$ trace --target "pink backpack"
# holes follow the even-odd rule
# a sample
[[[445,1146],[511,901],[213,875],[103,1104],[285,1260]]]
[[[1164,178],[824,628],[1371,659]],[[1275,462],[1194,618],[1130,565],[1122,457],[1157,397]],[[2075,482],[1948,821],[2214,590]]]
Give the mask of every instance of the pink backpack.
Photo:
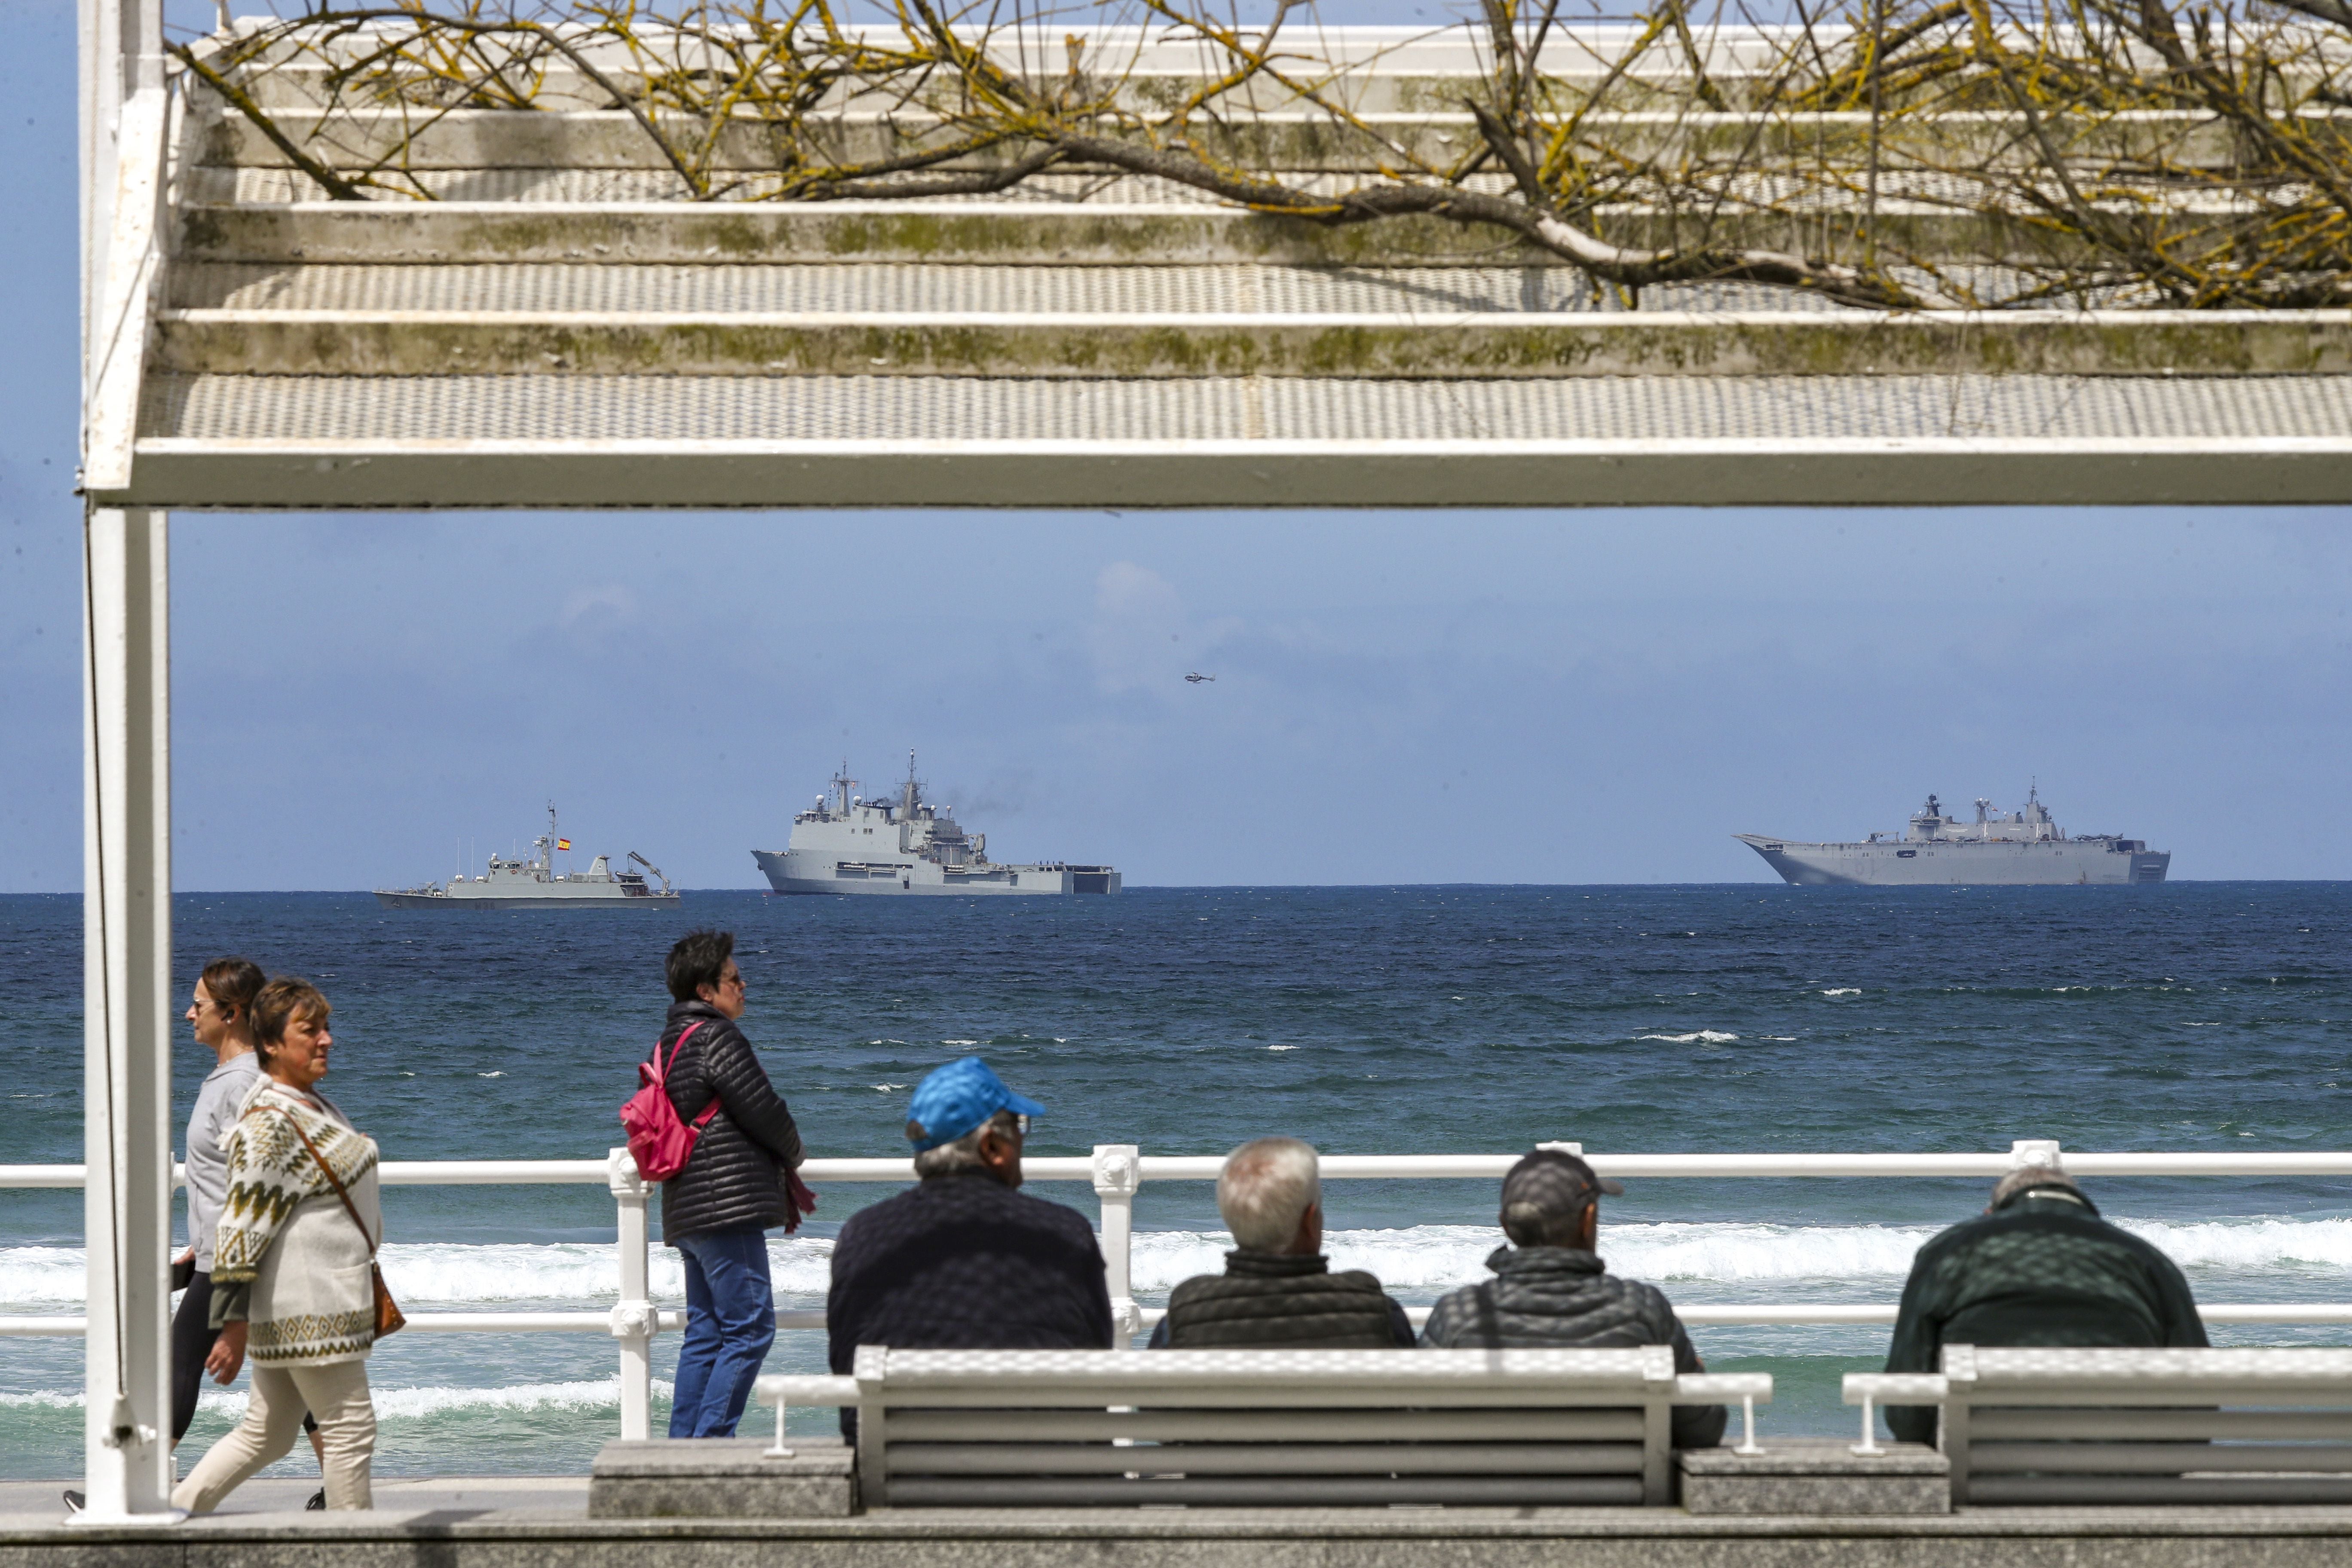
[[[647,1182],[663,1183],[676,1176],[688,1162],[697,1136],[721,1107],[718,1097],[689,1125],[681,1120],[666,1089],[666,1076],[688,1039],[702,1026],[698,1022],[682,1031],[666,1063],[662,1062],[657,1042],[652,1061],[639,1064],[641,1088],[618,1111],[626,1132],[628,1145],[641,1177]]]

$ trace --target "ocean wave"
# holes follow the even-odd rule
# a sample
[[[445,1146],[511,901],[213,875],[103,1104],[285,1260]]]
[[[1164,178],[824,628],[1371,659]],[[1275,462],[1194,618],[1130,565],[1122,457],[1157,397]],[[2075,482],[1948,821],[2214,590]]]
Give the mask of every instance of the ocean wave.
[[[1858,994],[1862,994],[1860,987],[1839,987],[1821,990],[1818,994],[1824,997],[1834,997]]]
[[[433,1386],[371,1389],[371,1396],[378,1420],[421,1420],[449,1413],[499,1410],[517,1412],[563,1409],[593,1410],[617,1408],[621,1396],[618,1375],[602,1380],[530,1384],[494,1387]],[[85,1401],[79,1393],[34,1391],[0,1394],[0,1408],[81,1409]],[[243,1415],[250,1396],[245,1391],[205,1388],[198,1395],[198,1409],[236,1420]],[[651,1381],[656,1398],[669,1398],[675,1385],[659,1378]]]
[[[1704,1029],[1694,1032],[1682,1034],[1651,1034],[1635,1037],[1637,1040],[1658,1041],[1669,1043],[1698,1043],[1717,1044],[1736,1042],[1740,1037],[1733,1033]]]
[[[1811,1279],[1899,1279],[1937,1226],[1664,1222],[1611,1223],[1604,1215],[1600,1248],[1614,1272],[1646,1279],[1736,1282]],[[619,1297],[615,1249],[585,1242],[542,1245],[394,1244],[383,1250],[388,1283],[404,1304],[425,1310],[480,1310],[527,1303],[604,1306]],[[2190,1222],[2121,1220],[2187,1269],[2210,1277],[2352,1271],[2352,1218],[2252,1217]],[[1483,1277],[1484,1260],[1502,1238],[1486,1225],[1330,1230],[1325,1243],[1335,1267],[1369,1268],[1392,1288],[1409,1291],[1438,1290]],[[72,1310],[83,1300],[82,1253],[78,1247],[0,1247],[0,1305],[16,1311]],[[1134,1235],[1131,1279],[1139,1294],[1161,1294],[1190,1276],[1221,1272],[1231,1237],[1211,1230],[1154,1230]],[[820,1300],[829,1287],[832,1242],[828,1237],[772,1237],[769,1247],[772,1276],[780,1298]],[[683,1265],[675,1250],[656,1247],[648,1268],[654,1299],[674,1306],[684,1300]]]
[[[519,1302],[562,1302],[600,1305],[619,1300],[619,1263],[614,1247],[590,1243],[509,1244],[391,1244],[380,1253],[388,1286],[404,1305],[426,1308],[478,1309]],[[0,1247],[0,1304],[14,1309],[78,1309],[84,1302],[83,1254],[79,1247]],[[772,1275],[781,1294],[822,1296],[828,1288],[832,1242],[828,1237],[772,1237],[769,1244]],[[656,1300],[676,1304],[685,1300],[683,1262],[676,1250],[656,1245],[649,1258],[649,1289]]]

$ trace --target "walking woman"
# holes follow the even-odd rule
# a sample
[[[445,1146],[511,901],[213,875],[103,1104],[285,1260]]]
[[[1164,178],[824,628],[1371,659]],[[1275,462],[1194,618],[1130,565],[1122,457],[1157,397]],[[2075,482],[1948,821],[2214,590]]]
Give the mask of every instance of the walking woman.
[[[372,1507],[370,1470],[376,1425],[365,1370],[377,1322],[371,1265],[381,1234],[376,1148],[315,1088],[327,1072],[331,1042],[326,997],[306,981],[280,978],[263,987],[252,1006],[255,1049],[262,1072],[225,1142],[226,1194],[215,1237],[210,1322],[223,1331],[205,1364],[219,1382],[229,1383],[248,1352],[253,1362],[250,1400],[242,1422],[211,1449],[173,1492],[173,1506],[209,1513],[240,1483],[292,1449],[306,1407],[315,1417],[329,1510]]]

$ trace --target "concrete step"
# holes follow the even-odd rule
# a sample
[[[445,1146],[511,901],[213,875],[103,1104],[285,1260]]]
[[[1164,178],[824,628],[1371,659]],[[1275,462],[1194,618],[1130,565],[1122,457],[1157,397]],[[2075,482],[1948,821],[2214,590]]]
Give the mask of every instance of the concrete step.
[[[1093,310],[1067,291],[1033,310],[760,310],[186,309],[162,312],[149,363],[162,373],[339,376],[570,374],[685,376],[848,375],[1457,377],[2004,375],[2334,375],[2352,372],[2352,312],[2006,312],[1890,315],[1856,311],[1546,311],[1430,308],[1416,312]]]
[[[1051,313],[1123,317],[1204,315],[1386,316],[1449,321],[1465,312],[1538,315],[1620,310],[1618,296],[1596,292],[1581,272],[1558,266],[1361,268],[1171,261],[1158,265],[1012,265],[979,261],[628,262],[619,260],[493,263],[327,264],[305,261],[186,261],[171,269],[166,302],[173,309],[262,312],[582,313],[623,315],[930,315],[955,318]],[[1693,284],[1645,289],[1642,302],[1648,310],[1744,310],[1815,313],[1843,309],[1825,300],[1753,284]]]
[[[308,153],[339,170],[393,166],[420,171],[517,167],[667,170],[669,160],[633,114],[622,110],[446,110],[421,121],[414,110],[289,107],[270,115],[281,132]],[[1276,110],[1194,121],[1185,129],[1206,153],[1247,169],[1344,172],[1370,177],[1417,159],[1433,171],[1449,168],[1482,148],[1474,116],[1457,107],[1364,112],[1344,124],[1321,109]],[[1805,163],[1859,172],[1871,158],[1874,118],[1864,110],[1808,114],[1660,110],[1592,112],[1579,120],[1579,144],[1629,162],[1664,158],[1697,164]],[[2239,159],[2236,132],[2200,112],[2152,110],[2091,119],[2053,112],[2041,129],[2074,160],[2162,159],[2179,169],[2226,169]],[[1879,122],[1874,140],[1883,168],[2020,167],[2039,156],[2025,118],[2009,110],[1963,110]],[[904,156],[958,139],[965,131],[913,109],[892,111],[844,110],[807,128],[808,142],[831,160],[850,164]],[[780,167],[773,131],[755,119],[732,120],[713,132],[698,118],[656,116],[664,135],[688,161],[726,174],[761,174]],[[202,161],[217,165],[284,168],[291,161],[256,124],[236,111],[215,108]],[[1031,149],[1009,142],[940,163],[940,169],[988,169],[1017,162]]]
[[[544,200],[199,202],[180,209],[176,254],[194,261],[403,263],[605,261],[651,263],[990,261],[1074,268],[1109,264],[1266,262],[1325,266],[1568,268],[1563,260],[1498,232],[1421,216],[1343,226],[1194,202],[1021,199],[791,203]],[[1701,241],[1809,255],[1859,254],[1858,219],[1853,214],[1724,214],[1707,224],[1689,214],[1622,207],[1601,209],[1594,222],[1616,242],[1650,248]],[[1874,229],[1888,253],[1940,256],[1958,265],[2057,258],[2064,249],[2032,219],[1962,213],[1927,204],[1886,202]]]
[[[1014,505],[1043,506],[1517,506],[1676,504],[2192,504],[2250,498],[2285,504],[2342,500],[2352,464],[2352,376],[2225,378],[2093,376],[1679,376],[1427,381],[1262,376],[1104,381],[1065,377],[498,375],[342,376],[156,374],[148,383],[129,503],[230,507]]]

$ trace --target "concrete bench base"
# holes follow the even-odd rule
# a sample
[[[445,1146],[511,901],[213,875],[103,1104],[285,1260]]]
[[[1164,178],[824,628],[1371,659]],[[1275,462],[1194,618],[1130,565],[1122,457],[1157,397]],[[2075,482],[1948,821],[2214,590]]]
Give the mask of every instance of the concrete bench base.
[[[591,1474],[588,1511],[592,1519],[770,1519],[847,1517],[858,1511],[854,1457],[839,1437],[792,1437],[790,1457],[772,1457],[770,1438],[611,1441],[598,1454]]]
[[[1766,1445],[1763,1454],[1743,1455],[1729,1447],[1679,1452],[1683,1505],[1693,1515],[1790,1516],[1861,1516],[1943,1514],[1949,1510],[1949,1466],[1945,1455],[1925,1445],[1889,1442],[1880,1455],[1858,1455],[1848,1441],[1830,1439],[1780,1439]]]

